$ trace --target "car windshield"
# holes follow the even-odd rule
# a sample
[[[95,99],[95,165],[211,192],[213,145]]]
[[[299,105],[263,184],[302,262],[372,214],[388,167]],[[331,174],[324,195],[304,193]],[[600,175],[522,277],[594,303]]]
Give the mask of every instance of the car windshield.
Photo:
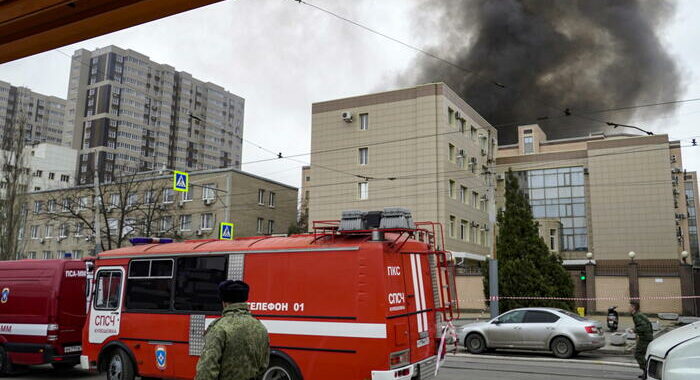
[[[558,309],[557,311],[578,321],[585,321],[586,319],[577,314],[573,313],[569,311]]]

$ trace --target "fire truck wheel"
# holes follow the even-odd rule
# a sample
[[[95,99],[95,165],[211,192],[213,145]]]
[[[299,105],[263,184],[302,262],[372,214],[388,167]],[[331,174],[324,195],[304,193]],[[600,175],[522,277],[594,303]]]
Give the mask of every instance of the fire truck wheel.
[[[487,349],[486,343],[484,337],[477,333],[470,333],[465,339],[465,346],[468,351],[473,354],[480,354],[486,351]]]
[[[4,348],[5,347],[0,346],[0,376],[9,375],[12,373],[12,363],[10,362],[9,357],[6,352]]]
[[[128,355],[121,349],[118,348],[111,351],[107,363],[107,380],[135,380],[135,375],[134,366]]]
[[[264,374],[262,380],[300,380],[300,379],[292,365],[285,360],[277,357],[270,357],[270,363],[268,368]]]

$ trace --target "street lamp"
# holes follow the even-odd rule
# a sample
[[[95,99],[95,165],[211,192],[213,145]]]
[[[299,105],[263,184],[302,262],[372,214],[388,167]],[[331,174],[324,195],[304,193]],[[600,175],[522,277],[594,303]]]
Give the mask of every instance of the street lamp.
[[[685,264],[689,255],[688,251],[685,250],[681,252],[682,263],[683,262]]]
[[[630,251],[628,254],[628,255],[633,262],[634,260],[634,259],[636,255],[637,254],[633,251]]]

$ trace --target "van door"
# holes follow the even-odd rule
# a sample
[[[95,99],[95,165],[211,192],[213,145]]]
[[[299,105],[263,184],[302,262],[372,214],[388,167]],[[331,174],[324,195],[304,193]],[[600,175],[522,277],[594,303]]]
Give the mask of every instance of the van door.
[[[124,269],[121,267],[106,267],[98,269],[95,278],[95,288],[90,310],[88,339],[90,343],[100,344],[109,338],[119,334],[122,302],[122,291],[124,287]]]

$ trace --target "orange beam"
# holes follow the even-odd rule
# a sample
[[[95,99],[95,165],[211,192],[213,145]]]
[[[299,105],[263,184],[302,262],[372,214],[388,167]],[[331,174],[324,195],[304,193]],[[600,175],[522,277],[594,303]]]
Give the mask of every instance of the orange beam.
[[[223,0],[45,0],[0,0],[0,63],[6,62],[119,30],[218,2]]]

